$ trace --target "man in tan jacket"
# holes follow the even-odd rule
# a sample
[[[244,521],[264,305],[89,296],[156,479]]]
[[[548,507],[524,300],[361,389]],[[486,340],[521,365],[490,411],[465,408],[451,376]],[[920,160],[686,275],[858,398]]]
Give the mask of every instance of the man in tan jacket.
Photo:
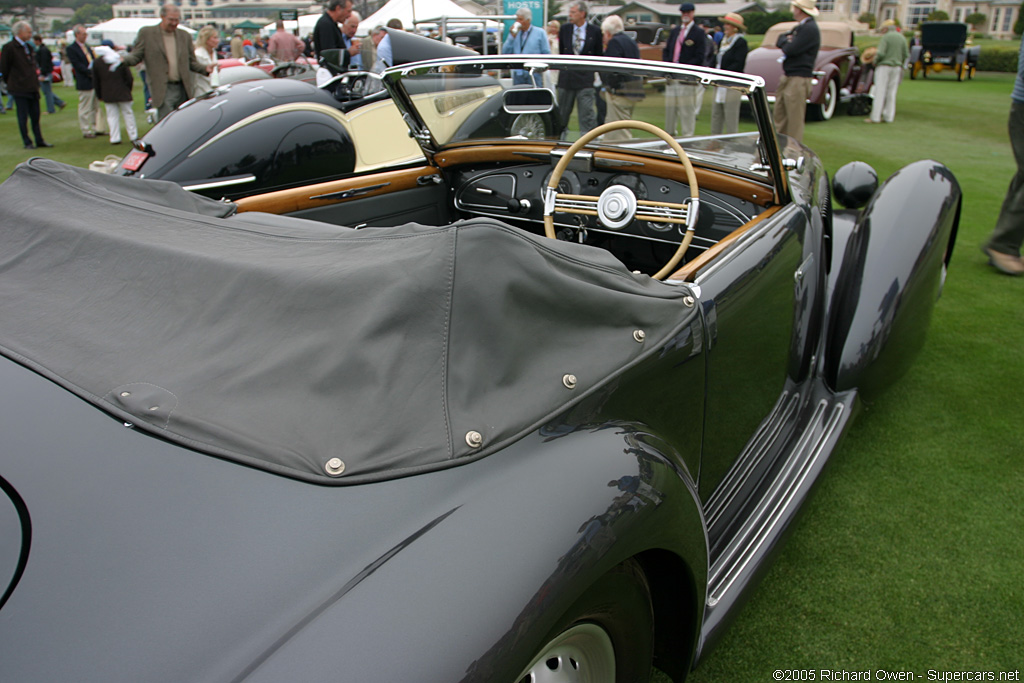
[[[195,55],[191,38],[185,30],[178,28],[180,9],[171,3],[160,8],[161,22],[157,25],[141,28],[137,36],[131,53],[125,56],[124,63],[133,66],[144,61],[151,92],[152,106],[157,109],[157,121],[161,120],[192,96],[193,86],[192,72],[209,74],[213,67],[200,64]]]

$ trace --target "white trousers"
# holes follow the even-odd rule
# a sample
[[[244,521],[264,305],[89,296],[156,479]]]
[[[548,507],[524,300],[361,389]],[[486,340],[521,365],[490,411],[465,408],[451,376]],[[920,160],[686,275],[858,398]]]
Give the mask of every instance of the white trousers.
[[[876,66],[874,73],[874,97],[870,117],[872,121],[879,122],[883,119],[887,122],[893,122],[895,114],[897,91],[902,77],[902,68],[898,66]]]
[[[703,93],[703,88],[681,84],[670,81],[666,84],[665,97],[666,109],[665,126],[664,130],[674,137],[691,137],[694,132],[696,118],[698,114]]]
[[[132,102],[119,102],[115,103],[105,103],[106,117],[109,129],[110,143],[119,143],[121,140],[120,117],[124,118],[126,131],[130,141],[135,141],[138,137],[138,131],[132,107]]]

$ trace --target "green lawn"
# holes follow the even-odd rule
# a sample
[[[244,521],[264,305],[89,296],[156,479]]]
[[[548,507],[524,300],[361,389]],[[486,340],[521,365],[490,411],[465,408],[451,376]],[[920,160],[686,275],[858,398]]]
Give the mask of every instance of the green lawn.
[[[864,410],[833,459],[818,491],[778,559],[720,644],[691,678],[695,683],[771,681],[776,669],[798,669],[831,670],[910,671],[928,681],[928,671],[1010,671],[1024,669],[1024,403],[1024,280],[996,274],[978,249],[992,227],[1014,167],[1006,129],[1013,75],[980,73],[974,81],[958,83],[948,74],[902,84],[896,123],[874,126],[841,114],[829,122],[808,124],[804,141],[822,157],[830,173],[852,159],[867,161],[884,177],[912,161],[929,157],[943,162],[954,171],[964,191],[962,223],[945,291],[936,307],[929,339],[916,365],[890,392]],[[48,157],[83,166],[116,150],[105,138],[84,141],[77,128],[74,90],[56,86],[69,105],[63,112],[43,118],[44,135],[56,145]],[[33,153],[22,149],[13,113],[0,117],[0,178]],[[141,110],[141,90],[137,88],[136,107]]]
[[[964,84],[944,76],[902,83],[895,124],[872,126],[845,115],[807,126],[804,141],[822,157],[831,173],[850,160],[868,161],[884,178],[910,161],[931,157],[946,164],[955,172],[965,194],[960,231],[945,290],[936,307],[929,339],[915,366],[896,386],[862,414],[835,455],[819,489],[776,562],[720,644],[690,678],[695,683],[772,680],[776,669],[910,671],[928,681],[928,671],[1011,671],[1024,669],[1024,300],[1024,279],[996,274],[978,249],[992,228],[1014,167],[1006,126],[1014,74],[982,74]]]
[[[55,94],[67,103],[66,108],[51,115],[42,115],[41,120],[42,132],[46,140],[56,146],[50,150],[24,150],[18,128],[16,114],[13,109],[0,116],[0,178],[6,178],[17,164],[42,152],[47,152],[41,155],[76,166],[87,167],[91,161],[100,160],[110,154],[125,155],[129,149],[128,140],[122,123],[122,145],[111,145],[107,137],[100,136],[94,139],[83,139],[77,120],[77,90],[62,84],[54,84],[53,89]],[[141,81],[136,77],[134,91],[134,107],[140,136],[145,134],[151,127],[146,121],[143,109],[143,93]],[[41,108],[45,113],[45,103],[41,100]]]

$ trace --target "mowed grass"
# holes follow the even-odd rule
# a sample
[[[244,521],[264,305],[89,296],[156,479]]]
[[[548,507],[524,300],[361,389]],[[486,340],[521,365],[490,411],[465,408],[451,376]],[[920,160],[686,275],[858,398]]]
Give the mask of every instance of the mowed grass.
[[[808,124],[804,140],[824,161],[831,174],[850,160],[868,161],[883,178],[915,159],[936,159],[950,167],[962,185],[963,205],[959,235],[943,297],[937,302],[927,344],[910,372],[861,415],[832,459],[819,488],[776,561],[719,645],[691,676],[691,682],[770,681],[777,669],[813,669],[821,678],[821,670],[872,671],[911,672],[929,681],[929,671],[987,671],[1010,672],[1024,669],[1024,282],[992,271],[979,249],[991,230],[1015,167],[1006,126],[1014,75],[982,73],[961,84],[948,74],[901,84],[895,123],[875,126],[841,113],[830,122]]]
[[[840,113],[830,122],[808,124],[804,140],[824,161],[831,174],[849,160],[867,161],[885,178],[911,161],[928,158],[943,162],[954,171],[965,193],[960,231],[945,290],[937,303],[927,344],[910,372],[874,404],[866,406],[830,463],[817,492],[775,562],[722,641],[690,678],[694,683],[771,681],[777,669],[813,669],[819,681],[823,670],[878,671],[911,672],[929,681],[928,672],[1024,670],[1024,389],[1024,279],[1002,276],[989,267],[978,248],[991,230],[1014,167],[1006,129],[1013,75],[981,73],[971,82],[958,83],[949,75],[902,83],[895,124],[873,126]],[[127,148],[111,146],[106,138],[83,140],[77,127],[75,90],[57,85],[56,90],[70,104],[63,112],[43,118],[44,135],[57,146],[45,156],[79,166]],[[23,150],[13,112],[0,117],[0,179],[35,152]],[[141,132],[149,129],[141,113],[141,88],[136,84],[136,105]],[[46,197],[39,197],[39,212],[47,211]]]

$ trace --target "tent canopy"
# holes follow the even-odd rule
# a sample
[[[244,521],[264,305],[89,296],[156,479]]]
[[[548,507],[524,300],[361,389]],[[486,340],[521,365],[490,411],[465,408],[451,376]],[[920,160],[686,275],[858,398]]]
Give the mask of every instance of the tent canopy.
[[[135,40],[139,30],[144,27],[160,23],[159,17],[139,18],[125,18],[121,17],[109,20],[91,27],[87,29],[89,43],[98,44],[105,39],[110,40],[119,46],[130,47]],[[183,26],[178,26],[194,36],[197,31]]]
[[[284,20],[285,30],[290,33],[294,33],[297,27],[299,36],[303,37],[313,32],[316,22],[320,19],[321,13],[300,15],[297,20]],[[264,35],[272,35],[276,30],[276,20],[262,27],[260,33]]]
[[[232,27],[233,29],[254,30],[260,29],[263,27],[261,25],[251,20],[246,19],[246,20],[236,24]]]
[[[485,16],[473,14],[450,0],[391,0],[369,17],[363,19],[357,31],[358,35],[366,35],[377,26],[386,24],[390,19],[399,18],[406,30],[411,30],[415,21],[435,20],[441,17],[458,18],[476,18],[485,19]],[[498,25],[498,22],[488,22],[492,25]]]

